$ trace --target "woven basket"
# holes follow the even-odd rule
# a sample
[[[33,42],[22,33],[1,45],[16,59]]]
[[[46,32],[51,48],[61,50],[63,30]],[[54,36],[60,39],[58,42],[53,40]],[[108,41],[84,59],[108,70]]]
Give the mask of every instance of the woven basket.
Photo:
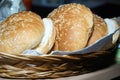
[[[106,67],[114,63],[113,61],[115,53],[115,48],[117,47],[115,47],[111,49],[106,51],[102,51],[90,53],[85,54],[73,55],[52,55],[38,56],[20,55],[14,55],[2,53],[0,53],[0,77],[5,78],[24,78],[37,79],[35,78],[44,79],[58,78],[62,77],[73,76],[87,73],[95,71]]]

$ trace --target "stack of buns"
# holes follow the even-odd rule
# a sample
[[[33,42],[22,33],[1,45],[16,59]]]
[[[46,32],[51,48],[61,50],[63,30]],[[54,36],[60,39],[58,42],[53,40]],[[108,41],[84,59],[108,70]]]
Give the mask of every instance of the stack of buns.
[[[57,35],[56,40],[54,45],[53,50],[72,51],[83,49],[83,48],[92,44],[98,40],[99,39],[107,35],[108,32],[106,23],[105,23],[104,19],[103,19],[100,17],[92,13],[92,11],[90,9],[83,5],[79,4],[71,3],[73,4],[67,4],[59,7],[51,12],[47,17],[52,19],[55,26],[57,30]]]
[[[105,20],[95,14],[93,14],[91,10],[87,7],[81,4],[72,3],[70,4],[66,4],[59,7],[53,10],[52,12],[48,14],[47,18],[41,19],[41,17],[35,13],[31,12],[32,11],[27,11],[16,13],[10,16],[0,23],[0,52],[2,52],[12,54],[20,54],[26,51],[27,50],[33,50],[39,53],[45,54],[51,51],[52,50],[69,51],[73,51],[80,50],[86,47],[91,45],[108,34],[108,26],[105,21]]]

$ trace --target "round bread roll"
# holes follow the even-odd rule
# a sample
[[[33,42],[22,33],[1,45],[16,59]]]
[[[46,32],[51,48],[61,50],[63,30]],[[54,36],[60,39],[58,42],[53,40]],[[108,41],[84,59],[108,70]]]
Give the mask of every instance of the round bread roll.
[[[41,17],[32,12],[30,12],[24,11],[26,12],[22,12],[14,14],[10,16],[2,22],[0,24],[0,52],[3,52],[13,54],[18,54],[23,52],[24,50],[33,48],[39,44],[37,43],[40,43],[42,36],[43,38],[44,30],[43,22],[41,18]]]
[[[24,52],[26,50],[32,50],[32,49],[37,51],[39,53],[46,53],[48,52],[50,48],[46,50],[44,50],[44,48],[47,44],[43,45],[41,45],[41,40],[42,42],[44,41],[42,40],[46,34],[45,33],[46,30],[45,30],[46,25],[44,25],[44,21],[42,20],[40,16],[30,11],[24,11],[22,12],[16,13],[10,16],[0,23],[0,52],[2,52],[12,54],[20,54]],[[47,37],[47,38],[47,39],[48,40],[43,42],[48,43],[52,45],[49,46],[53,47],[52,46],[55,36],[53,38],[52,36],[53,40],[52,42],[48,41],[49,40],[48,38],[50,38],[52,37]],[[49,18],[50,25],[48,26],[52,28],[48,28],[52,30],[53,30],[53,27],[52,22]],[[48,32],[49,36],[53,35],[53,32],[49,33]],[[40,46],[41,50],[37,48],[39,48]],[[42,48],[41,46],[43,46]]]
[[[94,13],[94,18],[93,27],[93,31],[91,36],[88,42],[87,46],[88,46],[94,43],[98,40],[102,38],[108,34],[108,31],[106,22],[103,20],[105,19],[103,19],[99,16],[95,14]]]
[[[56,28],[57,34],[55,44],[53,48],[53,50],[69,51],[73,51],[81,49],[85,47],[87,43],[90,36],[93,25],[93,15],[90,9],[83,5],[74,3],[70,3],[72,4],[66,4],[59,7],[51,12],[48,16],[49,19],[50,17],[53,21],[54,25]]]

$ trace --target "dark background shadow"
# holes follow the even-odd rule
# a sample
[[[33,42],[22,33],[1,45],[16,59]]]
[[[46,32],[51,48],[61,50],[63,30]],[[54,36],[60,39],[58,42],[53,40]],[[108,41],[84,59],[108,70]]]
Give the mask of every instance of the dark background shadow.
[[[120,8],[120,5],[118,4],[106,3],[104,4],[103,4],[99,6],[93,8],[89,8],[93,11],[92,12],[104,18],[111,18],[120,16],[120,10],[119,12]],[[32,11],[38,14],[42,17],[46,17],[52,10],[56,8],[57,7],[50,7],[40,6],[32,5],[31,10]]]

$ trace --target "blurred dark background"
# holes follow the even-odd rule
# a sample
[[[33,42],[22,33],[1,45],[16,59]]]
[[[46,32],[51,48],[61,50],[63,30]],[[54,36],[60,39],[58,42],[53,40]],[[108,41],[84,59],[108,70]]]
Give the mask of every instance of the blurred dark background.
[[[28,0],[33,2],[32,3],[29,9],[27,9],[37,13],[38,14],[42,17],[46,17],[52,10],[56,8],[60,5],[66,4],[69,3],[80,3],[85,5],[91,9],[93,13],[94,13],[104,18],[109,18],[116,17],[120,16],[120,10],[119,12],[120,8],[120,0]]]
[[[24,3],[27,8],[27,10],[30,10],[40,15],[42,18],[47,16],[51,11],[61,5],[71,3],[80,3],[85,5],[91,9],[93,13],[94,13],[104,18],[111,18],[120,16],[120,10],[119,12],[120,8],[120,0],[23,0]],[[1,6],[3,1],[7,1],[7,0],[0,0],[0,6]],[[12,1],[13,0],[9,0],[8,1]]]

